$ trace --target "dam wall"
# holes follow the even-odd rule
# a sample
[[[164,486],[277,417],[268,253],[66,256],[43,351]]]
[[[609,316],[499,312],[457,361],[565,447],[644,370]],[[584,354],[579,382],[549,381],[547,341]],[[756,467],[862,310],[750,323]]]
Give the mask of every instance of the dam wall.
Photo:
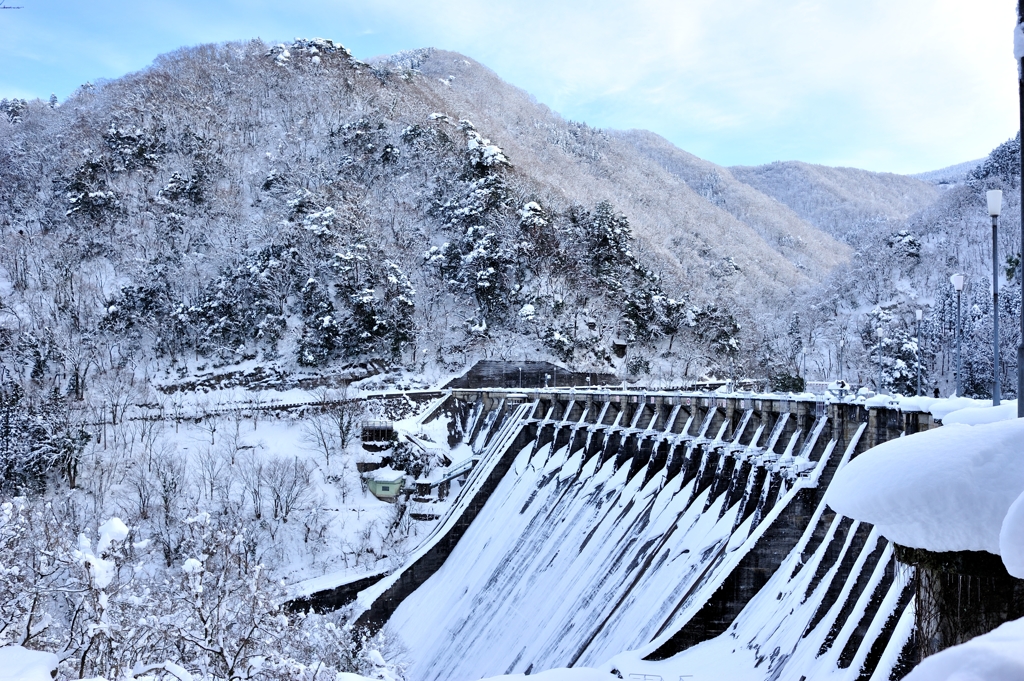
[[[452,390],[450,410],[463,416],[460,432],[479,454],[479,463],[448,516],[402,568],[359,593],[360,625],[389,628],[409,650],[410,678],[457,680],[559,667],[616,664],[619,673],[664,676],[666,665],[733,666],[746,678],[799,679],[826,673],[854,678],[889,678],[912,646],[913,598],[910,569],[896,563],[893,547],[868,525],[834,514],[822,500],[835,471],[862,451],[886,440],[933,426],[929,415],[802,398],[572,389],[496,390]]]

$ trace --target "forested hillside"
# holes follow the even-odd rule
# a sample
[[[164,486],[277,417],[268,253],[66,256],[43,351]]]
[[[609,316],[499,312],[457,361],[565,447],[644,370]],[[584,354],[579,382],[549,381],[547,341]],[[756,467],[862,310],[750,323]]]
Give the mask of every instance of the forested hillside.
[[[645,369],[659,339],[666,348],[681,332],[695,352],[690,371],[707,369],[736,354],[738,328],[763,299],[818,280],[847,256],[847,251],[794,219],[766,228],[736,220],[620,138],[560,118],[479,65],[452,53],[422,51],[367,66],[331,41],[301,41],[287,47],[254,43],[192,48],[162,57],[149,69],[113,82],[84,86],[67,102],[9,104],[0,132],[4,242],[0,256],[7,340],[2,349],[8,370],[40,381],[61,375],[59,389],[83,393],[92,377],[128,360],[137,368],[156,358],[160,370],[187,374],[186,360],[217,366],[253,360],[276,363],[285,374],[295,367],[324,368],[371,358],[415,369],[432,364],[453,368],[478,355],[512,358],[535,350],[578,366],[623,369],[609,350],[615,337],[637,343],[636,369]]]
[[[939,193],[935,186],[916,178],[886,173],[877,173],[851,168],[836,168],[791,161],[755,167],[736,167],[729,169],[737,178],[787,206],[803,218],[820,229],[847,243],[858,243],[864,234],[900,224],[910,216],[934,202]]]
[[[881,314],[905,331],[913,308],[941,297],[949,266],[981,271],[984,239],[958,237],[961,222],[984,231],[984,215],[971,213],[990,179],[938,184],[907,177],[791,162],[730,170],[696,158],[652,133],[603,131],[563,119],[480,65],[457,54],[427,49],[362,63],[336,42],[300,40],[289,46],[252,42],[182,49],[121,80],[84,86],[66,102],[6,102],[0,122],[0,274],[3,370],[29,393],[60,392],[81,399],[112,375],[147,376],[164,386],[191,382],[195,373],[258,369],[268,385],[288,385],[304,375],[336,375],[341,381],[390,368],[439,375],[481,357],[514,360],[537,354],[581,368],[674,383],[705,375],[835,377],[838,343],[843,338],[852,370],[863,373],[878,348],[863,327]],[[1011,199],[1003,222],[1020,219]],[[1006,251],[1017,252],[1010,229]]]

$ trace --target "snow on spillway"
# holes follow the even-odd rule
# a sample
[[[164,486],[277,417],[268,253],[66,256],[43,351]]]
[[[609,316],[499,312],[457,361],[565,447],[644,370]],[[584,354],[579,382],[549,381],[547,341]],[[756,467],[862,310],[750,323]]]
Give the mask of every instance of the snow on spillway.
[[[630,478],[627,466],[616,469],[613,457],[602,463],[597,455],[584,462],[584,450],[568,456],[566,446],[554,451],[547,444],[531,457],[529,447],[525,448],[441,568],[398,607],[388,624],[408,648],[409,676],[420,681],[466,681],[503,673],[537,672],[558,667],[596,667],[618,652],[648,643],[662,626],[675,620],[677,604],[727,547],[737,516],[737,509],[722,509],[722,496],[704,512],[707,489],[689,503],[694,483],[678,475],[667,482],[664,469],[644,483],[646,466]]]
[[[949,648],[927,658],[905,677],[904,681],[1017,681],[1024,679],[1024,618],[1005,623],[994,630],[960,645]]]
[[[1001,555],[1000,532],[1011,506],[1024,490],[1024,418],[973,426],[953,424],[884,443],[859,456],[838,472],[826,496],[827,503],[839,513],[874,524],[889,540],[906,546],[940,552],[944,551],[979,550]],[[1008,532],[1020,532],[1015,524]]]

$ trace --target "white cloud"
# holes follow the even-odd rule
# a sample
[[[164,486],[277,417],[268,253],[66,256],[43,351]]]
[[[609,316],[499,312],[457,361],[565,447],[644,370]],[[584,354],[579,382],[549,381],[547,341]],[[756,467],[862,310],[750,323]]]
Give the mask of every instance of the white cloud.
[[[140,4],[109,0],[97,20],[41,22],[18,34],[45,36],[45,42],[16,38],[0,49],[0,56],[17,49],[37,51],[46,62],[45,45],[65,45],[63,69],[91,59],[106,71],[76,78],[80,82],[111,70],[139,68],[162,51],[177,45],[259,36],[269,40],[316,34],[341,40],[364,56],[428,45],[460,51],[482,62],[564,115],[604,127],[648,127],[688,150],[721,163],[758,163],[787,158],[900,171],[917,171],[979,157],[1017,130],[1016,76],[1011,53],[1012,6],[1004,0],[864,0],[855,3],[832,0],[596,0],[462,0],[297,1],[284,6],[269,2],[157,2]],[[89,51],[84,60],[73,59],[73,50]],[[17,20],[32,23],[24,13]]]

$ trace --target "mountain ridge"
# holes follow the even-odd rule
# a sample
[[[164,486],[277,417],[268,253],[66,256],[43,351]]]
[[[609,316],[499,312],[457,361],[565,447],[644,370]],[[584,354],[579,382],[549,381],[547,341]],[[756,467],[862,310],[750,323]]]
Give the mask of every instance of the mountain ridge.
[[[53,328],[65,339],[125,334],[140,362],[157,359],[186,374],[203,358],[223,367],[247,358],[312,367],[384,356],[396,366],[451,368],[471,359],[536,354],[577,367],[636,375],[655,370],[667,380],[715,371],[778,372],[788,360],[756,358],[758,344],[786,342],[780,325],[852,260],[855,244],[790,196],[756,188],[781,167],[726,168],[701,160],[647,131],[604,131],[565,119],[469,57],[431,48],[360,62],[334,41],[318,39],[271,46],[258,41],[186,48],[163,56],[143,71],[81,90],[59,107],[30,102],[0,121],[0,203],[3,207],[0,278],[12,293],[5,360],[23,376],[48,371],[15,347],[25,328],[67,375],[66,340],[44,340]],[[936,188],[912,178],[799,164],[808,196],[838,195],[824,213],[837,224],[860,220],[890,228],[932,200]],[[45,305],[51,281],[62,281],[56,305]],[[612,346],[625,338],[629,356],[617,357]],[[72,269],[52,272],[48,260]]]

